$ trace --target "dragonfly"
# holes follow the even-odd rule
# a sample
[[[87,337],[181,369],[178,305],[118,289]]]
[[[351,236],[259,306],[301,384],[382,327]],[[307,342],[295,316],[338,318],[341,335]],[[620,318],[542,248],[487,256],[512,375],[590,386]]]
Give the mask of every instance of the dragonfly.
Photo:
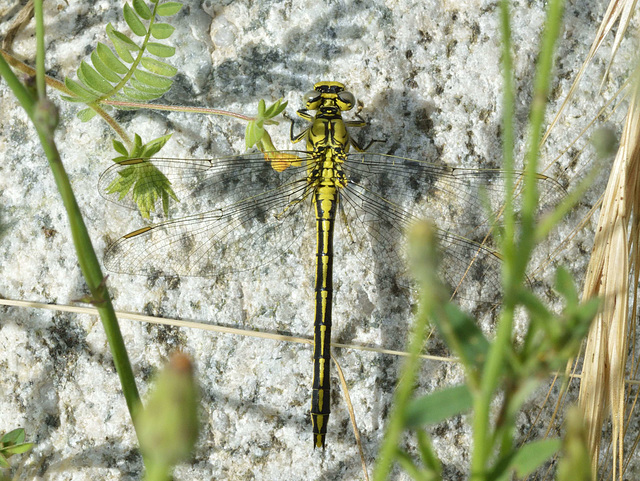
[[[137,169],[147,169],[141,183],[170,182],[176,195],[187,194],[189,201],[180,202],[196,214],[174,216],[124,235],[107,249],[104,261],[106,269],[117,273],[215,277],[222,274],[254,270],[280,256],[302,237],[302,233],[313,221],[316,235],[313,376],[310,414],[314,448],[325,448],[330,408],[330,353],[333,295],[334,233],[338,224],[340,238],[347,251],[352,248],[365,265],[380,270],[407,264],[406,234],[412,223],[425,217],[437,222],[437,236],[443,255],[440,265],[442,279],[462,297],[489,299],[499,290],[499,255],[483,241],[495,222],[492,212],[498,211],[504,196],[504,171],[496,169],[462,169],[415,159],[366,151],[350,134],[350,129],[366,126],[366,122],[356,112],[354,120],[344,120],[342,114],[353,109],[357,101],[341,82],[321,81],[303,97],[305,107],[296,113],[310,125],[297,135],[291,122],[291,141],[295,144],[305,140],[307,149],[237,155],[206,159],[139,158],[126,160],[107,169],[100,178],[100,191]],[[562,189],[553,179],[539,174],[542,198],[552,203]],[[130,206],[132,199],[120,198],[115,201]]]

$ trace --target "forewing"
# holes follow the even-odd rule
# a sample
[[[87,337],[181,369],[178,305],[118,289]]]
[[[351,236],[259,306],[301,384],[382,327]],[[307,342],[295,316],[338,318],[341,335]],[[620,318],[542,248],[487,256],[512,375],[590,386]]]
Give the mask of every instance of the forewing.
[[[504,199],[505,172],[494,169],[458,169],[399,157],[365,153],[349,155],[345,170],[349,183],[341,192],[344,214],[343,235],[357,244],[363,244],[367,247],[357,251],[369,267],[395,265],[402,273],[407,267],[406,231],[417,219],[429,219],[436,224],[442,256],[440,263],[441,277],[459,297],[489,300],[494,300],[500,285],[500,258],[491,245],[491,232],[499,222]],[[563,189],[552,179],[539,175],[541,196],[544,200],[540,209],[546,209],[562,197]],[[522,176],[522,172],[512,172],[517,183]]]
[[[184,207],[196,213],[154,224],[126,235],[110,246],[105,255],[105,266],[110,271],[135,274],[152,274],[211,277],[230,272],[249,270],[264,264],[285,253],[292,242],[298,240],[306,224],[306,216],[311,205],[309,198],[310,190],[306,180],[306,166],[302,164],[277,173],[262,157],[260,163],[244,163],[245,172],[230,172],[228,166],[217,166],[218,174],[214,176],[209,168],[203,179],[198,179],[196,163],[187,162],[189,174],[193,174],[192,192],[198,193]],[[176,167],[178,163],[163,159],[162,166]]]

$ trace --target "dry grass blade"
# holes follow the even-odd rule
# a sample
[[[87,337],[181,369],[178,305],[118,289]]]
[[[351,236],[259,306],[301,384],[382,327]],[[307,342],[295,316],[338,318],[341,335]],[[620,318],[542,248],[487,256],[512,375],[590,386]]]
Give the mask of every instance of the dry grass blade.
[[[633,94],[626,120],[620,145],[605,192],[583,294],[585,299],[597,296],[603,298],[603,305],[591,328],[587,341],[580,392],[580,405],[583,411],[588,431],[588,440],[594,469],[596,473],[602,427],[607,407],[611,407],[613,426],[614,480],[618,469],[621,480],[623,461],[624,381],[628,335],[629,251],[628,227],[632,218],[638,193],[636,172],[640,166],[640,108],[637,88]]]
[[[628,25],[637,0],[611,0],[596,34],[593,42],[584,62],[576,76],[574,81],[566,97],[549,126],[540,143],[543,144],[559,119],[564,109],[572,97],[582,76],[606,37],[613,27],[619,18],[621,18],[620,25],[614,41],[609,63],[606,71],[603,77],[603,83],[606,78],[609,68]]]
[[[331,352],[331,357],[336,367],[337,374],[339,378],[344,395],[354,433],[355,440],[358,447],[365,481],[369,481],[368,470],[365,457],[361,439],[360,432],[357,426],[356,418],[355,414],[349,393],[349,391],[344,374],[335,356]]]

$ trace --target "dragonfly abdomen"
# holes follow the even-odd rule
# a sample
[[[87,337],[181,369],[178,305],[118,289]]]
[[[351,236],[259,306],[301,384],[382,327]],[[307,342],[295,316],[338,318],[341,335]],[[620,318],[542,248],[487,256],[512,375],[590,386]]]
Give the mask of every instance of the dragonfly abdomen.
[[[333,288],[332,284],[333,276],[333,237],[338,196],[338,189],[333,186],[320,185],[316,191],[314,198],[316,221],[317,245],[316,258],[315,306],[314,339],[314,370],[311,415],[313,428],[314,446],[324,448],[328,421],[330,410],[330,350]]]

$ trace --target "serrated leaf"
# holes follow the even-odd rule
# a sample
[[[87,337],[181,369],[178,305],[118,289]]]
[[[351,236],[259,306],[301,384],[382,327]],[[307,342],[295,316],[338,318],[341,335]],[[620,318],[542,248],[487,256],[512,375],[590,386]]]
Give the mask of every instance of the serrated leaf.
[[[172,84],[172,80],[165,77],[156,75],[142,70],[136,70],[134,73],[134,77],[139,81],[145,84],[158,89],[163,89],[168,90]]]
[[[93,118],[96,114],[97,112],[91,108],[87,108],[82,110],[77,113],[77,117],[83,122],[87,122]]]
[[[84,86],[68,77],[65,77],[64,81],[65,85],[70,91],[78,96],[78,98],[72,101],[79,101],[87,103],[95,100],[98,96],[86,89]]]
[[[124,19],[131,30],[134,34],[140,36],[144,36],[147,34],[147,30],[135,11],[130,7],[128,3],[125,3],[123,10]]]
[[[112,142],[114,150],[123,156],[128,156],[129,153],[123,143],[117,140],[113,140]]]
[[[145,145],[142,153],[142,157],[150,157],[156,154],[167,142],[171,138],[172,134],[168,134],[163,136],[162,136],[149,142]]]
[[[405,422],[407,427],[416,428],[426,425],[435,424],[453,416],[464,413],[472,409],[473,403],[473,399],[467,385],[460,385],[433,392],[414,400],[407,407],[405,415]]]
[[[80,80],[89,88],[97,91],[103,94],[110,94],[113,90],[113,86],[93,68],[84,61],[82,61],[77,73]]]
[[[149,21],[152,17],[152,13],[146,3],[142,0],[133,0],[133,7],[137,14],[142,18]]]
[[[167,77],[173,77],[177,72],[176,68],[166,63],[152,58],[144,57],[141,61],[142,66],[151,72],[160,75]]]
[[[108,46],[102,43],[98,43],[96,50],[97,54],[102,62],[110,69],[117,74],[123,75],[127,73],[128,69],[116,56]]]
[[[182,7],[182,4],[177,2],[165,2],[167,3],[160,4],[157,9],[156,13],[161,16],[170,16],[174,15],[179,12]]]
[[[145,93],[154,94],[158,96],[162,96],[167,90],[149,86],[140,82],[133,77],[129,82],[129,86],[141,92]]]
[[[170,46],[159,43],[153,42],[147,42],[147,51],[150,53],[159,57],[166,58],[173,56],[175,53],[175,48]]]
[[[127,99],[135,101],[146,101],[153,100],[159,97],[159,95],[150,93],[145,93],[129,87],[124,87],[122,91],[123,96]]]
[[[165,39],[171,36],[175,29],[174,27],[166,23],[158,23],[151,25],[151,34],[154,38],[159,39]]]
[[[114,83],[120,82],[121,78],[108,67],[100,58],[96,50],[91,53],[91,59],[94,67],[98,73],[108,81]]]

